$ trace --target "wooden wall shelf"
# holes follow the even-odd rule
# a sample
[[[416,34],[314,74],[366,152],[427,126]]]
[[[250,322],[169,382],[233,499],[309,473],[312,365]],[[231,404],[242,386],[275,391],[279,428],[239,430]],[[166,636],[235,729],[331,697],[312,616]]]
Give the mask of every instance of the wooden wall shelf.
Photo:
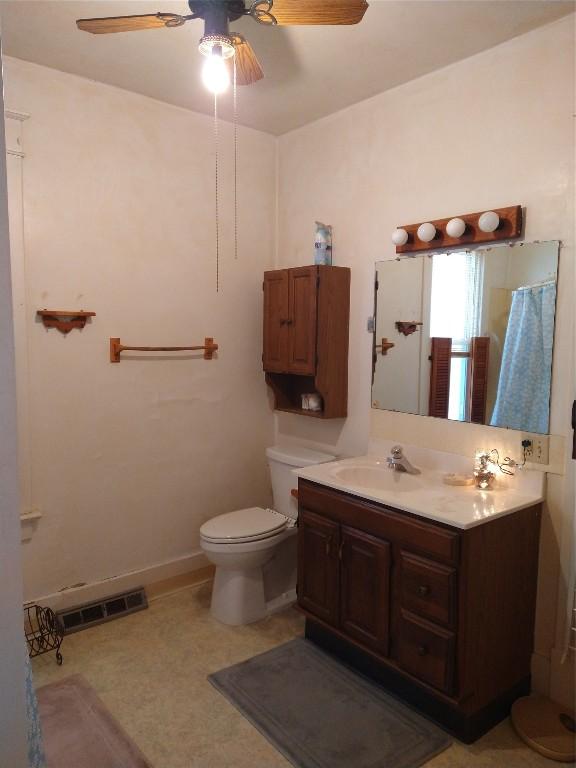
[[[483,212],[478,212],[430,221],[436,227],[436,235],[432,241],[424,242],[418,239],[417,232],[419,226],[424,222],[401,226],[408,234],[408,242],[404,245],[396,246],[396,254],[435,250],[443,248],[501,241],[520,237],[522,233],[522,209],[520,205],[490,209],[499,215],[500,221],[498,228],[492,232],[484,232],[478,228],[478,221]],[[449,236],[446,232],[446,225],[453,218],[460,218],[466,223],[466,229],[462,236],[455,238]]]
[[[88,318],[96,315],[96,313],[91,311],[78,310],[74,311],[64,310],[51,310],[46,309],[42,310],[37,310],[37,315],[41,318],[43,323],[46,328],[56,328],[64,334],[68,333],[75,328],[80,329],[84,328]]]
[[[409,336],[417,331],[418,327],[423,325],[422,321],[396,321],[395,325],[397,330],[405,336]]]

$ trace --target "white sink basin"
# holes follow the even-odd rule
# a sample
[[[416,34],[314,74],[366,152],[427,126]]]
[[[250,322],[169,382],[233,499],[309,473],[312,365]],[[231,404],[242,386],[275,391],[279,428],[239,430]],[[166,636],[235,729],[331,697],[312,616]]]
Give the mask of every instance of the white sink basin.
[[[294,474],[300,478],[420,516],[460,528],[469,528],[505,514],[540,503],[544,497],[544,473],[524,470],[513,477],[501,476],[492,491],[482,491],[473,486],[452,486],[444,484],[443,477],[446,473],[465,473],[473,471],[473,459],[468,457],[455,457],[449,454],[407,446],[406,454],[422,472],[416,475],[391,470],[387,463],[388,445],[382,453],[361,456],[295,469]]]
[[[337,480],[357,487],[375,489],[396,492],[406,492],[420,489],[423,484],[420,476],[392,470],[386,466],[354,465],[356,466],[342,466],[334,469],[332,473]]]

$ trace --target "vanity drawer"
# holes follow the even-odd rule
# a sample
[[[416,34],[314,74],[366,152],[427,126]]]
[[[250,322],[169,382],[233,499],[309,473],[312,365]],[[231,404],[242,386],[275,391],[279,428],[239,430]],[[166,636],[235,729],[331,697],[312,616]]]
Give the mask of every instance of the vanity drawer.
[[[457,574],[455,569],[402,550],[401,555],[400,593],[401,607],[409,611],[418,614],[430,620],[453,628],[455,624],[457,579]]]
[[[433,625],[405,611],[401,611],[399,638],[397,650],[397,661],[400,666],[415,677],[444,692],[451,693],[453,685],[453,679],[455,648],[454,633]]]
[[[337,522],[362,530],[367,533],[418,551],[425,555],[455,564],[458,562],[460,538],[458,533],[441,524],[431,523],[410,514],[401,512],[333,490],[324,486],[300,479],[299,484],[299,507],[325,516]]]

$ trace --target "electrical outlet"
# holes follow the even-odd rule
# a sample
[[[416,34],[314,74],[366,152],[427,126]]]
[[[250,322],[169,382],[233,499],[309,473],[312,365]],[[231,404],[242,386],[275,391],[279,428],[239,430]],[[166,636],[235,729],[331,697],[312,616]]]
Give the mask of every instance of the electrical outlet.
[[[527,462],[547,465],[549,462],[549,439],[547,435],[531,434],[526,433],[522,435],[521,444]]]

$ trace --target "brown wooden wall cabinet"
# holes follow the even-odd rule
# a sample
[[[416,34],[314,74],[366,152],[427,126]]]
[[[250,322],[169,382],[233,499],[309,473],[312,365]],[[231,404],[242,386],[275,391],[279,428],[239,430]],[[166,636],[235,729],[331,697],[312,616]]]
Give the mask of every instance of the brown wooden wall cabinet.
[[[298,606],[306,616],[306,636],[361,669],[465,741],[472,742],[507,715],[513,700],[530,691],[530,664],[533,642],[539,532],[541,509],[539,504],[465,530],[424,519],[306,481],[299,480],[298,579]]]
[[[265,272],[263,285],[264,297],[263,366],[268,384],[274,392],[276,410],[286,411],[321,418],[337,418],[347,416],[347,393],[350,268],[316,265]],[[301,394],[319,393],[322,400],[322,411],[302,410]]]

